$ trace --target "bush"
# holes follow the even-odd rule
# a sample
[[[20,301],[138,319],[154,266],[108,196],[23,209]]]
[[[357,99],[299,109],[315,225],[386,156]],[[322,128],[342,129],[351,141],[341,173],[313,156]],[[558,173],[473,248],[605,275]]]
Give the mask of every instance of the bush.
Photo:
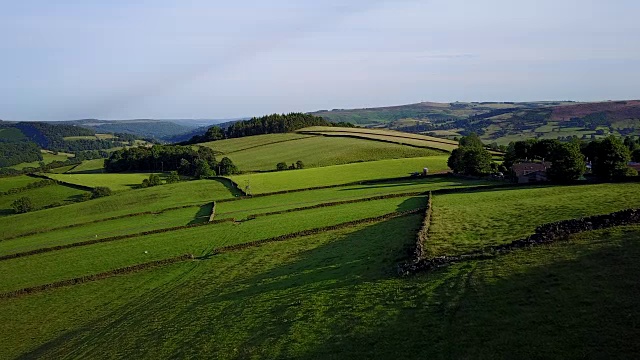
[[[35,209],[35,207],[32,202],[30,198],[26,197],[21,197],[13,202],[11,206],[12,206],[15,212],[19,214],[22,213],[26,213],[31,211]]]
[[[287,170],[288,168],[287,164],[285,162],[281,162],[276,165],[276,170],[279,171]]]
[[[300,160],[299,159],[296,163],[296,168],[299,169],[303,169],[304,167],[304,163]]]
[[[112,195],[112,191],[111,189],[107,187],[100,186],[93,189],[92,192],[91,198],[93,199]]]
[[[169,175],[166,180],[167,185],[168,184],[171,184],[179,182],[181,179],[177,171],[171,171]]]

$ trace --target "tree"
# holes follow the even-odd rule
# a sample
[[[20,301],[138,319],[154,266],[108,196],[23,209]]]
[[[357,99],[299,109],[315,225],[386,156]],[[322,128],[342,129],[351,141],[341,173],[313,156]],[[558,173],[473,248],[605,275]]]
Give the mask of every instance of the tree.
[[[600,178],[608,180],[627,176],[629,173],[628,163],[631,157],[628,149],[621,140],[613,136],[609,136],[600,142],[597,147],[594,161],[593,162],[593,173]]]
[[[468,135],[461,138],[459,142],[459,146],[462,147],[480,147],[480,148],[484,147],[484,145],[476,133],[473,132]]]
[[[168,184],[171,184],[179,182],[181,180],[180,176],[177,171],[171,171],[169,175],[166,180],[167,185]]]
[[[491,173],[491,169],[492,157],[490,153],[484,148],[473,147],[471,148],[463,148],[462,161],[464,165],[464,173],[468,175],[480,176],[487,175]]]
[[[180,164],[178,168],[178,172],[181,174],[186,175],[190,175],[191,173],[192,164],[189,161],[189,160],[183,158],[181,159],[180,160]]]
[[[462,148],[458,148],[453,150],[448,160],[447,164],[449,168],[453,170],[454,173],[463,173],[464,169],[463,159],[462,161],[464,151]]]
[[[640,149],[635,149],[631,155],[631,157],[632,161],[636,162],[640,162]]]
[[[581,153],[579,145],[575,143],[566,143],[564,144],[560,144],[556,147],[551,159],[552,164],[547,173],[549,180],[560,183],[564,183],[574,181],[580,178],[586,172],[586,165],[584,155]]]
[[[296,163],[296,168],[299,169],[303,169],[304,167],[304,163],[300,160],[299,159]]]
[[[92,197],[93,199],[103,197],[110,196],[112,193],[111,189],[107,187],[99,186],[100,187],[95,187],[92,191]]]
[[[287,170],[288,168],[286,163],[284,162],[279,162],[276,166],[276,170],[279,171]]]
[[[149,177],[149,186],[157,186],[162,184],[162,181],[159,175],[157,174],[151,174]]]
[[[222,158],[219,164],[218,163],[220,175],[227,176],[227,175],[231,175],[239,173],[239,171],[236,166],[229,157],[225,157],[223,158]]]
[[[31,211],[35,208],[33,204],[33,203],[29,197],[22,197],[17,199],[16,199],[11,205],[15,212],[16,213],[20,214],[22,213],[26,213]]]
[[[214,171],[211,168],[208,162],[204,160],[200,159],[197,159],[195,165],[195,169],[194,176],[199,179],[202,179],[214,176],[216,175]]]

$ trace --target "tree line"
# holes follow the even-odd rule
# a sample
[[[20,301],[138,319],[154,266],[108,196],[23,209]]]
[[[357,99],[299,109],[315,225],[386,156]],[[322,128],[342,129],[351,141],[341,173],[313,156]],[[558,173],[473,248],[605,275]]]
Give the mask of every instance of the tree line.
[[[330,122],[320,117],[308,114],[300,113],[291,113],[287,114],[273,114],[247,120],[235,122],[225,129],[215,126],[209,128],[205,134],[193,136],[190,140],[179,144],[185,145],[219,140],[229,138],[236,138],[257,135],[279,133],[285,133],[312,126],[329,126],[354,127],[353,124],[341,122],[337,123]]]
[[[214,151],[210,148],[201,146],[196,149],[190,146],[168,145],[155,145],[150,147],[136,147],[114,151],[109,158],[105,160],[105,171],[110,172],[139,171],[156,172],[177,171],[179,175],[193,176],[201,178],[219,175],[229,175],[238,173],[238,169],[228,157],[224,157],[221,161],[217,162]]]
[[[631,161],[640,161],[640,140],[629,137],[623,140],[613,135],[600,140],[585,142],[575,138],[570,142],[561,142],[555,139],[531,139],[523,141],[511,142],[507,148],[503,163],[499,165],[492,161],[492,156],[475,133],[460,139],[459,148],[453,151],[448,161],[448,165],[455,173],[478,176],[482,176],[498,172],[508,172],[513,165],[519,162],[544,161],[552,164],[547,171],[547,176],[549,180],[560,183],[572,182],[582,177],[587,171],[587,164],[591,167],[592,175],[602,180],[613,180],[636,175],[638,173],[627,165]]]

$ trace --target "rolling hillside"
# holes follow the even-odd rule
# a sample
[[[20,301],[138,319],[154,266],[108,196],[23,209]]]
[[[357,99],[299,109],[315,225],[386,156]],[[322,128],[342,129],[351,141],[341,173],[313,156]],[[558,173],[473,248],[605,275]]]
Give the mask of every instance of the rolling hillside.
[[[430,133],[451,138],[472,132],[476,132],[488,143],[506,144],[510,141],[531,138],[542,138],[565,139],[575,136],[582,138],[598,138],[611,134],[619,136],[640,135],[640,100],[587,103],[563,102],[527,102],[523,103],[505,102],[495,103],[487,102],[460,103],[423,103],[399,106],[348,110],[338,109],[312,113],[332,121],[345,121],[365,126],[382,127],[417,133]]]

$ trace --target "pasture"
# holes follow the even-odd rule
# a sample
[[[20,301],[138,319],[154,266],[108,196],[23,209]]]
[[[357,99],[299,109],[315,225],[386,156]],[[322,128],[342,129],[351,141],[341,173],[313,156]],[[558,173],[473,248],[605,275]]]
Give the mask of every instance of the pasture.
[[[36,182],[42,179],[30,177],[25,175],[19,175],[21,176],[0,177],[0,192],[5,192],[11,189],[21,188],[28,185],[28,184]]]
[[[439,172],[447,170],[447,155],[420,158],[395,159],[370,162],[348,164],[326,167],[265,173],[236,175],[229,177],[244,190],[248,184],[252,194],[256,194],[272,192],[342,184],[388,178],[405,177],[414,172],[421,172],[424,167],[429,168],[430,172]]]
[[[640,208],[640,197],[632,195],[640,193],[640,184],[630,183],[628,184],[607,184],[572,186],[548,186],[459,194],[436,195],[433,199],[433,212],[427,248],[429,256],[452,255],[478,250],[483,247],[512,241],[532,234],[536,226],[546,223],[586,216],[604,214],[628,208]]]
[[[53,173],[46,175],[50,178],[76,185],[91,187],[96,187],[101,186],[108,187],[113,191],[122,191],[134,189],[140,185],[144,179],[148,178],[151,173],[107,173],[103,174],[99,173],[73,173],[57,174]]]
[[[573,357],[577,348],[583,355],[633,358],[640,350],[635,340],[640,334],[631,324],[640,318],[636,303],[640,270],[640,226],[584,234],[562,243],[516,252],[492,260],[454,265],[434,273],[399,279],[392,270],[420,224],[418,215],[263,246],[217,256],[213,259],[182,263],[14,299],[0,300],[4,321],[0,323],[0,351],[8,357],[24,356],[65,358],[77,354],[92,358],[112,358],[124,353],[135,358],[208,357],[227,359],[255,357],[336,358],[374,357],[383,358],[425,358],[437,353],[452,358],[503,357]]]
[[[94,159],[92,160],[86,160],[71,169],[67,171],[69,174],[87,174],[104,173],[104,163],[105,159]]]
[[[47,150],[41,150],[43,159],[42,162],[48,164],[54,161],[64,161],[75,155],[71,154],[65,153],[60,152],[56,154]],[[40,168],[40,161],[34,161],[36,162],[22,163],[9,167],[17,170],[21,170],[29,167],[36,168]]]
[[[44,187],[31,189],[17,193],[0,196],[0,216],[7,216],[15,214],[12,204],[15,200],[23,197],[27,197],[32,201],[33,205],[36,209],[52,206],[59,206],[76,202],[81,201],[82,195],[87,192],[62,185],[55,184]],[[10,222],[5,226],[13,226]]]

